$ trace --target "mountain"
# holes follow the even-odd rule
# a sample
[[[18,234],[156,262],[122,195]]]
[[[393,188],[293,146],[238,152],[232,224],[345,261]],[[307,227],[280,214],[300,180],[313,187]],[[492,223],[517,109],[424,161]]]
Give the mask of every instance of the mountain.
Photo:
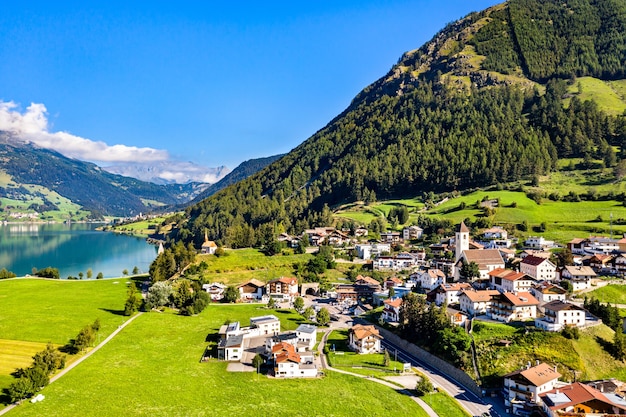
[[[420,195],[427,192],[457,191],[543,175],[556,169],[560,158],[582,158],[585,164],[599,163],[609,167],[617,163],[616,149],[626,145],[626,122],[623,114],[607,112],[600,101],[583,101],[585,90],[578,77],[591,77],[602,83],[612,83],[624,100],[626,65],[626,3],[621,0],[511,0],[450,24],[420,48],[404,54],[388,73],[359,93],[348,108],[311,137],[280,159],[258,173],[219,192],[187,209],[186,219],[173,234],[174,238],[200,244],[206,230],[211,239],[236,247],[262,244],[280,229],[297,233],[310,226],[331,222],[331,207],[347,202]]]
[[[106,171],[115,174],[138,179],[142,181],[158,184],[184,184],[192,182],[212,184],[217,183],[231,171],[226,167],[222,166],[215,168],[205,167],[191,162],[159,161],[160,162],[119,164],[102,168]]]
[[[243,162],[232,171],[223,177],[222,179],[206,188],[206,189],[197,195],[188,205],[194,204],[237,182],[242,180],[254,174],[284,156],[284,154],[248,160]]]
[[[59,153],[17,140],[8,133],[0,133],[0,196],[19,201],[33,201],[38,212],[60,210],[54,200],[61,196],[97,216],[102,215],[125,216],[135,215],[165,205],[171,205],[191,200],[195,195],[203,190],[206,185],[191,183],[182,185],[174,184],[163,186],[109,173],[94,164],[68,158]]]

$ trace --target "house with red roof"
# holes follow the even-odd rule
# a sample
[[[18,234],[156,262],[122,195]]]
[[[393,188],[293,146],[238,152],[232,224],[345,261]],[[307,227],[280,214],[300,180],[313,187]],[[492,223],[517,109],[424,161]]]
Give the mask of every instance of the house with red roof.
[[[532,277],[537,280],[542,280],[553,281],[556,277],[556,265],[546,258],[531,255],[525,257],[520,263],[519,267],[521,272]]]
[[[513,271],[509,269],[499,268],[489,272],[489,284],[491,288],[504,292],[529,291],[536,282],[536,280],[530,276],[522,272]]]
[[[384,300],[384,308],[382,314],[382,319],[386,322],[396,323],[400,321],[400,310],[402,303],[402,298],[396,298]]]
[[[275,279],[268,282],[266,286],[266,291],[268,295],[272,298],[278,298],[285,299],[290,301],[298,296],[298,279],[291,277],[280,277],[282,278]]]
[[[532,296],[529,292],[504,292],[493,296],[490,308],[488,312],[492,319],[505,322],[516,321],[520,321],[537,318],[537,308],[539,304],[538,300]]]
[[[381,343],[382,337],[374,325],[363,325],[357,324],[350,329],[349,336],[349,347],[358,353],[376,353],[381,352]]]
[[[449,283],[441,284],[433,290],[427,294],[427,300],[434,303],[439,306],[443,305],[444,303],[449,306],[450,305],[459,303],[459,297],[462,291],[472,289],[471,284],[467,283],[462,283],[458,282],[456,283]]]
[[[550,417],[554,417],[566,415],[585,416],[622,415],[626,414],[626,401],[621,397],[614,394],[604,393],[588,385],[578,382],[569,385],[553,389],[540,395],[543,406],[543,411]]]

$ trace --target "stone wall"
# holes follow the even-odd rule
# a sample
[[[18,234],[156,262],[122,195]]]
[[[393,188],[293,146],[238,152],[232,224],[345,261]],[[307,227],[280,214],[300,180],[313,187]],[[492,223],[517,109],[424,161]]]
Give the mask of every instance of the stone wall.
[[[453,378],[464,387],[479,397],[482,397],[482,390],[477,384],[469,375],[445,361],[431,354],[418,346],[403,339],[391,332],[381,327],[376,326],[383,337],[419,359],[434,368]]]

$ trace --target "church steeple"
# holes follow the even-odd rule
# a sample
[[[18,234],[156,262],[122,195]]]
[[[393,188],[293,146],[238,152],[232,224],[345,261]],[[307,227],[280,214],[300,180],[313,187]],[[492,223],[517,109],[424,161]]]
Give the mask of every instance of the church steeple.
[[[461,258],[464,251],[469,249],[469,230],[463,221],[462,221],[458,227],[455,236],[455,261],[457,261]]]

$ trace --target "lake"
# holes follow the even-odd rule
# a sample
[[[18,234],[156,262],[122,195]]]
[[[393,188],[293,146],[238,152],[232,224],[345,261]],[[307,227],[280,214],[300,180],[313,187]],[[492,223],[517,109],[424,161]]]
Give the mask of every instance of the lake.
[[[61,278],[66,278],[71,275],[77,277],[80,271],[86,277],[88,268],[93,271],[93,279],[101,271],[105,277],[120,277],[125,268],[130,274],[136,265],[142,273],[147,272],[150,264],[156,258],[157,248],[147,243],[146,239],[94,230],[102,224],[35,224],[24,223],[0,225],[0,269],[4,268],[21,276],[32,273],[32,267],[40,269],[50,266],[59,269]]]

